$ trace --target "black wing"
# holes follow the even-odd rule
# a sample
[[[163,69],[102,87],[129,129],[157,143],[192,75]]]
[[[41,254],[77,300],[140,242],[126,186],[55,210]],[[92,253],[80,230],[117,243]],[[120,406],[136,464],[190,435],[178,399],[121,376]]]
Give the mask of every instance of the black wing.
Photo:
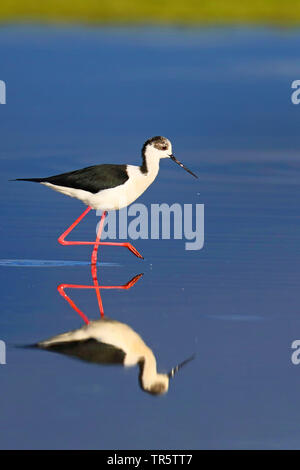
[[[29,181],[41,183],[50,183],[58,186],[69,187],[76,189],[80,189],[94,193],[107,189],[115,187],[125,183],[128,179],[128,175],[126,169],[127,165],[102,164],[102,165],[91,166],[86,168],[44,178],[33,178],[25,179],[21,178],[16,181]]]
[[[99,364],[123,364],[125,356],[125,354],[122,350],[111,345],[99,342],[94,339],[86,339],[88,340],[63,342],[59,343],[54,343],[45,347],[38,346],[39,348],[75,357],[88,362]]]

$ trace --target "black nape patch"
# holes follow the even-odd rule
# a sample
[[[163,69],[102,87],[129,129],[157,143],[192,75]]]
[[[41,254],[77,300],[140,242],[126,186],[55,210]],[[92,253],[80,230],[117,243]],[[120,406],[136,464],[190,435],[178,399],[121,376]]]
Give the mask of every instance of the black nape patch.
[[[156,149],[161,150],[167,150],[168,146],[168,141],[165,137],[161,136],[156,136],[147,140],[144,144],[142,148],[142,155],[143,163],[141,167],[141,171],[146,174],[148,171],[145,155],[146,147],[149,145],[153,145]]]

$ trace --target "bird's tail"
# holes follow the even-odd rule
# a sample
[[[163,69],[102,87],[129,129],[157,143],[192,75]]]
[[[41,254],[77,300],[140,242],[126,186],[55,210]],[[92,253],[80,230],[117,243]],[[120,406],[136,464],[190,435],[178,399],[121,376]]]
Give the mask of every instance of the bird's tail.
[[[26,181],[40,183],[46,180],[43,178],[17,178],[19,179],[8,180],[11,181]]]

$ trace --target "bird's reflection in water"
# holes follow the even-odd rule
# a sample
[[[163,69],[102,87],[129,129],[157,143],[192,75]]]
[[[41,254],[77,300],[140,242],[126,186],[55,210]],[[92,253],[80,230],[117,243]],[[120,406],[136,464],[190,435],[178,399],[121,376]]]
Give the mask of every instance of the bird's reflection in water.
[[[165,394],[169,388],[169,381],[181,367],[194,358],[192,356],[175,367],[168,373],[158,373],[156,359],[152,350],[146,345],[141,336],[125,323],[108,318],[104,314],[103,306],[100,294],[100,289],[111,289],[115,288],[122,289],[129,289],[139,280],[142,274],[136,276],[123,286],[100,286],[97,279],[96,267],[92,267],[92,271],[94,286],[83,286],[63,284],[58,287],[59,291],[77,313],[82,317],[86,324],[78,329],[66,332],[37,343],[37,347],[51,351],[71,356],[89,362],[99,364],[119,364],[126,367],[138,365],[140,370],[139,377],[139,382],[142,390],[155,395]],[[76,305],[64,291],[65,288],[95,288],[100,309],[101,319],[90,321],[87,317]]]
[[[92,321],[85,325],[79,329],[67,332],[53,337],[47,340],[39,342],[37,346],[48,350],[72,356],[90,362],[100,364],[120,364],[124,366],[132,366],[139,365],[140,370],[139,379],[141,388],[145,391],[154,394],[163,394],[167,392],[169,387],[169,379],[173,377],[180,367],[190,360],[190,358],[174,368],[167,374],[158,373],[156,359],[152,351],[145,343],[139,334],[133,330],[130,326],[124,323],[104,317],[98,320]]]

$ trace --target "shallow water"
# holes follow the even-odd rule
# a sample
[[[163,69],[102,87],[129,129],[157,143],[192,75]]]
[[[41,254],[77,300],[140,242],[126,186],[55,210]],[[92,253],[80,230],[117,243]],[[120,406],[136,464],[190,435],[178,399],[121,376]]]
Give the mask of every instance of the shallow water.
[[[0,338],[7,343],[7,365],[0,365],[0,448],[109,448],[113,449],[232,448],[300,448],[299,367],[291,363],[291,342],[300,337],[299,294],[300,253],[299,182],[299,130],[300,108],[291,104],[291,82],[299,77],[299,31],[235,29],[122,29],[46,28],[29,26],[0,28],[1,79],[7,82],[7,104],[1,107],[0,141],[2,214],[0,260],[1,297]],[[100,250],[99,283],[103,285],[122,285],[141,272],[145,275],[129,290],[101,290],[106,316],[124,322],[138,332],[155,353],[159,371],[166,371],[195,352],[197,358],[178,373],[164,397],[152,397],[138,387],[138,368],[93,365],[58,354],[20,347],[81,326],[83,322],[56,290],[60,283],[91,285],[90,247],[61,247],[56,237],[84,210],[80,203],[37,185],[7,181],[12,178],[49,175],[103,162],[137,163],[143,140],[158,133],[172,139],[175,155],[200,176],[198,182],[171,162],[162,162],[159,178],[138,201],[142,203],[205,203],[205,245],[201,251],[186,251],[182,240],[139,240],[132,242],[145,257],[143,262],[122,248],[104,247]],[[90,319],[100,316],[94,290],[76,290],[67,292]],[[96,214],[90,213],[75,235],[87,241],[95,237]]]

